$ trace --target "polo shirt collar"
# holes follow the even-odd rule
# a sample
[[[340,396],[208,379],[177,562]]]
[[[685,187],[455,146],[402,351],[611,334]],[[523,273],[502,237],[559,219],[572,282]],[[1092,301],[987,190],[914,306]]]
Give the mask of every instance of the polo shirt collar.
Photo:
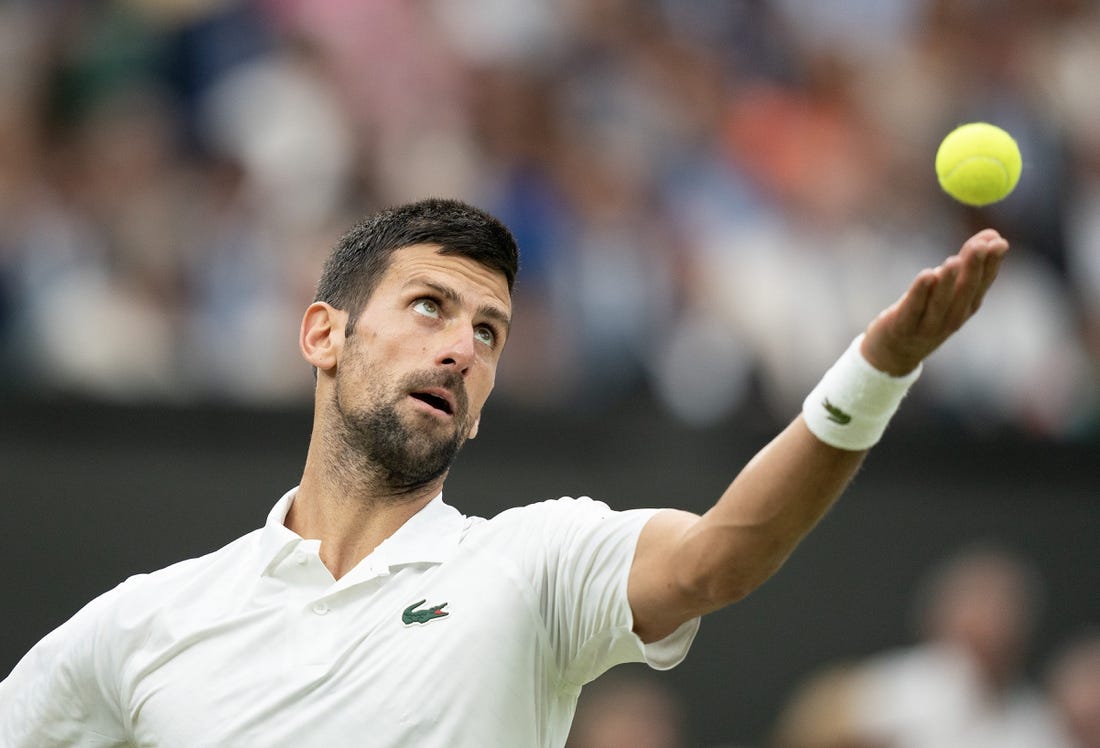
[[[268,575],[289,555],[302,540],[301,536],[287,528],[284,523],[287,514],[299,487],[294,487],[282,496],[270,511],[260,535],[260,558],[263,565],[261,575]]]
[[[442,563],[453,553],[459,542],[466,519],[458,510],[444,502],[440,493],[411,517],[392,535],[380,544],[369,557],[376,562],[392,567],[412,563]]]
[[[390,567],[415,563],[438,564],[449,558],[459,543],[466,518],[458,510],[444,502],[440,493],[411,517],[392,535],[380,544],[364,561],[370,560],[373,566]],[[285,526],[284,522],[298,490],[296,486],[282,496],[269,513],[260,537],[260,549],[264,575],[268,574],[302,542],[303,538]]]

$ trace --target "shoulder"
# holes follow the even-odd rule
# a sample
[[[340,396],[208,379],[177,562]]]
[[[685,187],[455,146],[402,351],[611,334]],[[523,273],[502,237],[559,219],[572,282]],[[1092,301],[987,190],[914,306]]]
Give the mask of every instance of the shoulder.
[[[116,654],[125,650],[129,643],[145,636],[150,622],[167,609],[176,608],[181,600],[194,600],[210,587],[210,580],[226,571],[228,561],[241,556],[242,550],[248,546],[250,536],[245,536],[218,550],[201,557],[179,562],[153,572],[134,575],[86,603],[65,622],[47,634],[31,652],[49,653],[48,659],[58,662],[108,661]]]
[[[215,550],[202,555],[178,561],[154,571],[139,575],[133,579],[141,579],[146,585],[153,586],[173,585],[179,581],[199,575],[223,572],[227,569],[259,562],[259,540],[262,530],[257,529],[246,534]]]
[[[587,496],[574,497],[570,496],[563,496],[558,498],[544,500],[508,509],[496,516],[500,517],[517,513],[562,512],[593,510],[602,511],[611,511],[610,507],[604,502]]]
[[[644,520],[656,513],[659,509],[634,509],[620,510],[614,509],[603,501],[586,496],[574,497],[565,496],[508,509],[487,521],[499,525],[545,522],[577,523],[596,522],[613,519]]]
[[[173,601],[193,601],[219,594],[229,595],[246,576],[260,576],[259,542],[260,530],[255,530],[210,553],[176,562],[168,566],[149,572],[133,575],[101,597],[104,606],[131,616],[143,617],[156,612]]]
[[[607,503],[586,496],[551,499],[509,509],[487,520],[475,519],[468,522],[463,542],[512,554],[519,552],[527,557],[536,549],[540,549],[539,557],[549,554],[570,553],[586,548],[593,550],[611,545],[626,544],[631,552],[644,524],[659,510],[653,509],[614,510]]]

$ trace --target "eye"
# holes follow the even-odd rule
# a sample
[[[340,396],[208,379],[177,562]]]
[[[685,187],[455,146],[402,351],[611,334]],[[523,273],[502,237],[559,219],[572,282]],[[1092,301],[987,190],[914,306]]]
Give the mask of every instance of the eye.
[[[434,299],[428,298],[420,298],[415,301],[412,307],[416,312],[425,316],[435,318],[439,317],[441,311],[439,305]]]
[[[475,339],[491,348],[496,347],[497,337],[494,329],[486,325],[481,325],[476,328],[474,333]]]

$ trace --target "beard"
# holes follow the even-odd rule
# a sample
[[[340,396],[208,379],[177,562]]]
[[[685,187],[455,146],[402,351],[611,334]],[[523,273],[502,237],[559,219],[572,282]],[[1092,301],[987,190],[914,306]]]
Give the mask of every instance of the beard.
[[[470,431],[469,406],[464,384],[459,374],[443,375],[417,372],[406,377],[384,396],[375,398],[376,404],[365,409],[353,410],[342,405],[338,386],[334,403],[340,417],[340,439],[367,472],[377,477],[381,483],[398,492],[407,492],[429,483],[446,474],[454,462]],[[453,428],[448,431],[435,422],[425,426],[417,426],[411,418],[402,416],[398,408],[410,392],[430,387],[446,387],[454,394]]]

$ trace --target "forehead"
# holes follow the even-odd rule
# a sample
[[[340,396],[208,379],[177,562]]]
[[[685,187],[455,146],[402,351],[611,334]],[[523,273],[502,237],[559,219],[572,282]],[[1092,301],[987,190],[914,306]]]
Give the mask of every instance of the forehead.
[[[379,288],[397,292],[409,286],[431,284],[443,286],[478,305],[490,304],[506,314],[511,312],[511,297],[504,274],[490,268],[470,258],[455,254],[442,254],[438,245],[430,244],[418,244],[396,250],[379,284]]]

